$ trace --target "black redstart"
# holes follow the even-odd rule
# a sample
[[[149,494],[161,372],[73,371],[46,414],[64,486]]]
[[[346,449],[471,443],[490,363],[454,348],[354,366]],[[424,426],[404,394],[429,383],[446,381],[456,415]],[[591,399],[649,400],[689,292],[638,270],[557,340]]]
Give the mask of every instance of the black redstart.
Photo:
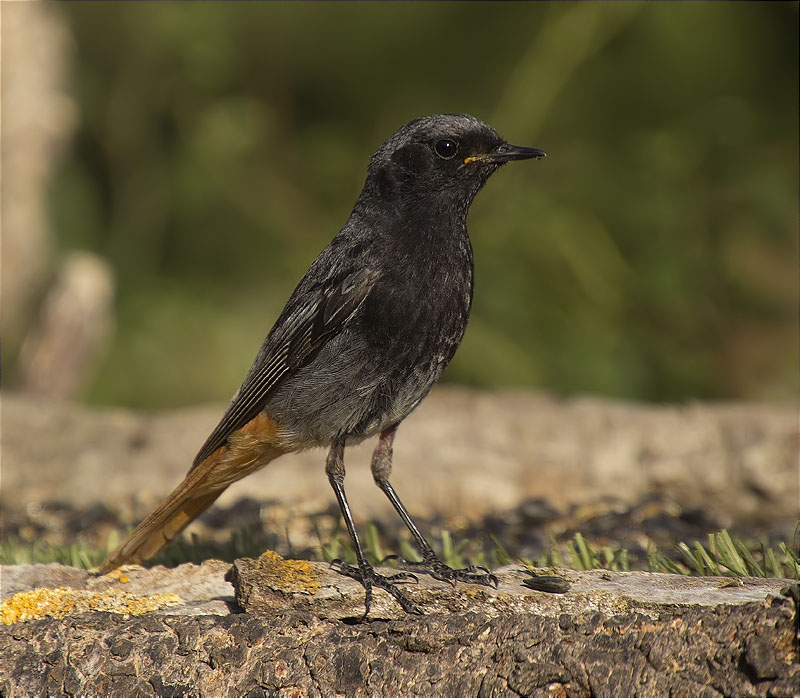
[[[358,567],[338,563],[338,570],[361,581],[365,589],[365,618],[370,608],[373,585],[386,589],[407,612],[420,613],[419,607],[397,588],[396,582],[413,576],[405,571],[387,577],[377,573],[366,560],[344,491],[344,447],[379,434],[372,460],[372,476],[409,529],[424,558],[422,563],[403,562],[404,568],[427,572],[437,579],[492,584],[496,579],[483,568],[451,569],[439,559],[413,521],[389,481],[393,441],[398,424],[422,401],[455,353],[467,326],[473,291],[473,255],[465,223],[469,206],[490,175],[508,161],[545,157],[539,149],[509,145],[490,126],[469,115],[447,114],[417,118],[398,130],[373,154],[363,189],[346,224],[311,265],[269,333],[245,379],[222,418],[200,450],[183,482],[104,560],[102,573],[126,563],[140,563],[156,554],[217,499],[227,487],[285,453],[320,446],[329,447],[325,469],[354,545]]]

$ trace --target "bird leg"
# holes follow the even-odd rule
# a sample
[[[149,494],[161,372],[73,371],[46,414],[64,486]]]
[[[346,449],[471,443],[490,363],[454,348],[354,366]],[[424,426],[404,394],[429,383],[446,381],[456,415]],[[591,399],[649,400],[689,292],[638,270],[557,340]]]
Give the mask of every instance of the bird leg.
[[[330,483],[335,493],[344,519],[355,549],[358,565],[357,567],[343,563],[340,559],[332,561],[338,571],[361,582],[365,589],[365,612],[362,620],[366,619],[371,607],[373,585],[382,588],[392,595],[407,613],[422,614],[421,609],[403,594],[396,586],[395,582],[416,580],[412,574],[403,572],[386,577],[377,573],[365,557],[345,493],[343,484],[345,473],[343,454],[345,443],[343,439],[333,442],[326,461],[326,471]]]
[[[384,493],[392,504],[422,552],[423,562],[412,562],[398,556],[389,556],[399,562],[402,568],[413,571],[426,572],[437,579],[453,583],[459,581],[497,587],[497,578],[484,567],[470,566],[463,569],[454,569],[445,564],[436,554],[431,546],[416,525],[389,481],[392,464],[392,446],[397,427],[396,425],[383,431],[380,435],[378,443],[373,453],[371,467],[375,483]]]

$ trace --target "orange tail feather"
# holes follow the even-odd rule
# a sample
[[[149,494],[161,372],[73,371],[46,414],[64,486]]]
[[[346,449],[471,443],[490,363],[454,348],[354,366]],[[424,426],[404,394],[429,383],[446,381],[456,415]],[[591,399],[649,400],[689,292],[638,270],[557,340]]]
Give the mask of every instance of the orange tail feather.
[[[265,465],[287,451],[280,446],[273,424],[263,415],[258,417],[230,436],[226,445],[222,446],[191,470],[184,479],[162,503],[108,556],[99,569],[99,573],[106,573],[123,564],[139,564],[154,556],[175,538],[216,500],[228,486]]]

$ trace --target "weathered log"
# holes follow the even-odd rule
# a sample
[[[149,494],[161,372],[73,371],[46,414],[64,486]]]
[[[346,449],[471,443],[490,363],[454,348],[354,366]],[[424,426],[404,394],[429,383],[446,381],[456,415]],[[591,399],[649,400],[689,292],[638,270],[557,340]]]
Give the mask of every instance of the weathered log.
[[[129,568],[101,577],[59,566],[3,567],[3,594],[6,610],[23,597],[11,595],[51,581],[79,593],[96,592],[99,598],[124,589],[132,597],[177,594],[181,601],[141,616],[90,612],[0,626],[0,694],[7,696],[51,695],[158,696],[373,696],[396,695],[489,696],[749,696],[795,696],[800,694],[796,585],[788,580],[693,578],[662,574],[558,571],[571,585],[565,594],[549,594],[528,589],[522,582],[531,575],[520,567],[498,570],[499,588],[442,583],[422,575],[403,590],[426,611],[424,617],[405,616],[385,592],[377,589],[370,617],[363,623],[363,588],[322,564],[282,560],[273,554],[254,560],[181,566],[173,570]]]

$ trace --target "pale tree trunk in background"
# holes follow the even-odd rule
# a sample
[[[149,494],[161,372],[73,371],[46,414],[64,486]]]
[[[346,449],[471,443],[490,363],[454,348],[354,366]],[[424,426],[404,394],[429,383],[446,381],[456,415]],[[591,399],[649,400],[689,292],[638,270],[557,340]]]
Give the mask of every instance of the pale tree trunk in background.
[[[59,14],[47,3],[2,3],[2,180],[0,210],[2,218],[2,334],[6,361],[15,357],[22,347],[10,382],[18,389],[52,397],[72,397],[79,396],[92,374],[98,356],[107,342],[113,292],[112,274],[106,262],[89,254],[70,256],[62,263],[54,258],[54,233],[46,216],[47,185],[62,149],[76,128],[77,109],[67,90],[67,74],[71,51],[71,37]],[[55,274],[55,282],[47,289],[48,278]]]

